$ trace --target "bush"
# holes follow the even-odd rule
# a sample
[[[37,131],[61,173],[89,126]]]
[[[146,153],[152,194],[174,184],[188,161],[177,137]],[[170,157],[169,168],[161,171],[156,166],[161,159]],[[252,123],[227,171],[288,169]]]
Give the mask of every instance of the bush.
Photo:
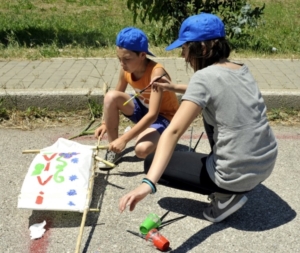
[[[233,47],[247,46],[247,40],[250,43],[254,29],[259,25],[259,21],[263,13],[265,6],[252,8],[245,0],[189,0],[185,1],[179,0],[162,0],[158,1],[150,0],[127,0],[128,9],[133,12],[134,23],[136,23],[138,17],[142,23],[148,22],[151,24],[155,23],[155,30],[148,33],[151,41],[156,45],[163,43],[169,43],[173,41],[177,38],[181,23],[188,17],[203,12],[215,14],[219,16],[225,24],[227,37],[232,43]],[[237,41],[244,41],[241,45]]]

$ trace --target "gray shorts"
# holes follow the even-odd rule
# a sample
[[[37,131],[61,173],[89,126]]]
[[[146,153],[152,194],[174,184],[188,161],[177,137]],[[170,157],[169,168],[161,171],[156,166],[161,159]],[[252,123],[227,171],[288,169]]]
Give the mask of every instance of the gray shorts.
[[[148,112],[148,108],[147,108],[140,102],[138,98],[136,98],[133,100],[134,104],[134,113],[131,115],[130,116],[122,114],[127,118],[129,119],[134,123],[136,123],[140,121]],[[164,117],[160,115],[158,115],[157,120],[149,126],[149,128],[153,128],[157,130],[160,134],[166,129],[170,122],[169,121],[169,120]]]

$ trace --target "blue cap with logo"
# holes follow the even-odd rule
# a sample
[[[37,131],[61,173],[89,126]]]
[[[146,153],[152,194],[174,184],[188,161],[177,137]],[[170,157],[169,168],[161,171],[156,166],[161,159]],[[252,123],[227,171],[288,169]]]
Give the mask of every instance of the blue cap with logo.
[[[122,29],[117,36],[116,41],[116,46],[124,48],[128,50],[141,52],[145,52],[149,55],[154,56],[148,49],[148,41],[147,37],[143,31],[137,28],[133,27],[129,27]]]
[[[206,13],[199,13],[201,14],[191,16],[184,20],[181,26],[179,33],[179,38],[167,47],[166,48],[167,51],[177,48],[181,46],[187,42],[198,41],[205,41],[225,37],[225,28],[223,23],[219,17],[215,15]]]

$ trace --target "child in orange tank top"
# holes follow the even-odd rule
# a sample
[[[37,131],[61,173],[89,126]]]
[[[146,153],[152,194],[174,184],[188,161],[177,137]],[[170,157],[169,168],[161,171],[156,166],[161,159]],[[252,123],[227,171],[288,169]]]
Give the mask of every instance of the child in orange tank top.
[[[132,27],[128,27],[120,31],[116,39],[117,53],[121,66],[118,83],[114,91],[110,91],[105,95],[103,107],[104,111],[104,120],[101,126],[95,130],[95,137],[100,138],[106,133],[109,141],[109,148],[104,159],[115,164],[121,157],[121,153],[125,148],[128,142],[136,137],[135,152],[137,157],[144,159],[150,154],[154,152],[161,134],[166,128],[179,106],[179,104],[175,93],[170,91],[152,90],[150,86],[145,91],[125,105],[123,104],[133,96],[125,93],[128,84],[138,93],[149,85],[152,80],[164,75],[170,79],[168,74],[162,65],[148,58],[147,55],[155,56],[148,50],[148,40],[145,34],[139,29]],[[135,124],[130,130],[121,136],[118,135],[119,115],[120,110],[123,115],[131,120]],[[101,162],[99,166],[103,171],[112,168]]]

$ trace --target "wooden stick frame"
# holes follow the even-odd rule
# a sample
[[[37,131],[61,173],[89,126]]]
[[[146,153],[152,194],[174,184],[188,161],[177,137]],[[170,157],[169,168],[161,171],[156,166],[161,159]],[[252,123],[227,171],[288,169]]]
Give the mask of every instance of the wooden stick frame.
[[[89,184],[87,193],[86,206],[83,213],[81,224],[80,228],[79,233],[76,244],[75,253],[79,253],[80,251],[82,238],[85,224],[88,212],[90,211],[89,205],[90,201],[91,201],[94,184],[95,172],[96,168],[96,164],[95,155],[94,157],[94,162],[92,170],[92,174],[89,180]]]
[[[98,145],[92,148],[95,150],[94,156],[93,154],[94,163],[92,167],[92,172],[91,176],[89,180],[89,184],[87,192],[87,197],[86,201],[87,205],[85,207],[83,214],[80,228],[79,233],[76,244],[75,253],[79,253],[80,251],[83,233],[86,220],[88,212],[90,211],[95,212],[99,212],[100,210],[101,209],[93,208],[89,208],[89,204],[92,198],[93,189],[94,185],[94,181],[96,172],[96,167],[97,161],[100,161],[112,167],[115,167],[115,164],[109,162],[97,156],[100,149],[108,149],[108,146],[100,146],[99,143],[100,140],[98,140]],[[40,153],[40,150],[26,150],[22,151],[22,154],[35,154]]]
[[[37,150],[24,150],[23,149],[22,154],[29,154],[40,153],[41,150],[39,149],[35,149]],[[106,146],[98,146],[100,145],[92,147],[92,149],[97,150],[104,149],[102,150],[107,149],[110,147]]]

